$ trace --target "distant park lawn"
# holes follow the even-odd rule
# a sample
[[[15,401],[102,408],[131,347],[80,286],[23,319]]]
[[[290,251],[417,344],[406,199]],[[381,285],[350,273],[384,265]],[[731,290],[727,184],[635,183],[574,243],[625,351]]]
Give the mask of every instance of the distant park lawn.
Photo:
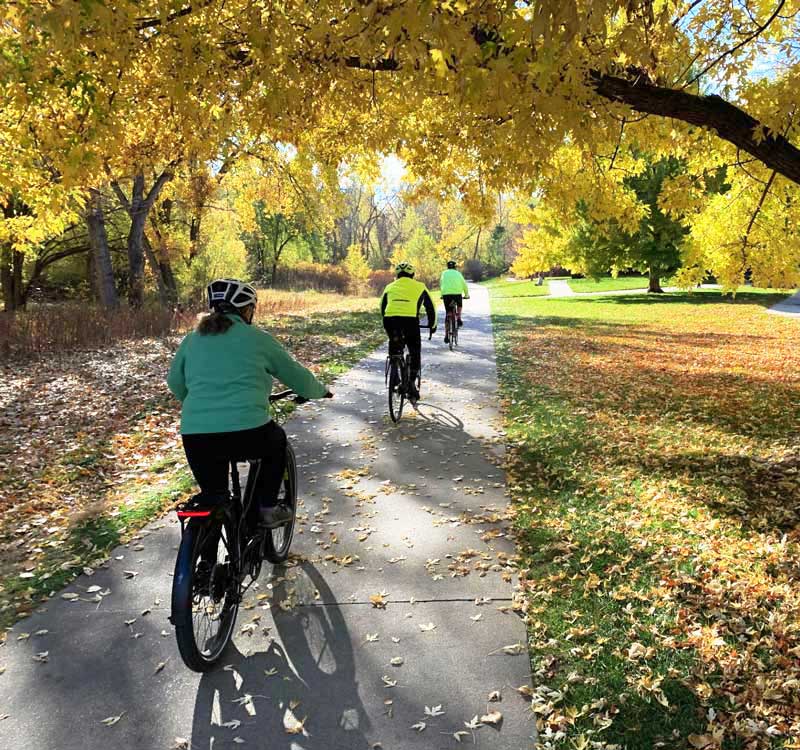
[[[483,285],[487,287],[491,290],[492,297],[498,299],[514,297],[536,297],[545,296],[549,294],[548,282],[545,278],[543,285],[537,287],[537,280],[532,280],[522,281],[505,277],[497,277],[483,282]]]
[[[647,289],[649,281],[647,277],[621,277],[615,278],[609,277],[605,277],[597,280],[589,278],[577,279],[570,278],[567,282],[572,290],[577,293],[603,292],[608,291],[635,289]],[[661,285],[666,286],[667,282],[662,280]]]
[[[514,509],[535,686],[534,707],[540,737],[552,737],[551,748],[751,748],[799,747],[800,709],[797,693],[800,646],[800,451],[796,434],[800,420],[800,321],[767,314],[764,309],[782,296],[742,290],[733,300],[717,291],[579,298],[513,298],[493,287],[492,308],[508,443],[508,478]]]

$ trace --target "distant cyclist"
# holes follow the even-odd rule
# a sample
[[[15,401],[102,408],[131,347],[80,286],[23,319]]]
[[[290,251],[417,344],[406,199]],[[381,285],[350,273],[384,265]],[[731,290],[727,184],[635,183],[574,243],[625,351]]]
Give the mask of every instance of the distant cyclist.
[[[269,401],[274,376],[304,398],[332,397],[326,387],[308,370],[300,364],[268,333],[251,325],[257,301],[256,290],[249,284],[234,279],[217,279],[206,287],[210,312],[182,341],[172,362],[167,381],[170,390],[182,403],[181,434],[188,463],[202,492],[207,495],[226,495],[228,491],[228,465],[233,460],[262,459],[256,494],[261,506],[260,514],[264,523],[273,524],[290,521],[292,510],[276,504],[285,468],[287,439],[284,430],[271,419]]]
[[[457,270],[455,261],[451,260],[447,262],[447,269],[441,274],[440,285],[440,291],[446,312],[451,304],[456,304],[456,316],[458,328],[463,325],[462,316],[463,299],[469,299],[469,294],[468,287],[462,274]],[[446,333],[445,338],[445,343],[448,343],[448,337]]]
[[[395,267],[397,278],[385,288],[381,302],[381,311],[384,327],[389,338],[389,355],[403,355],[404,345],[408,347],[410,356],[409,379],[410,383],[408,397],[413,404],[420,398],[416,386],[416,380],[421,368],[421,340],[419,324],[420,309],[424,306],[430,331],[435,334],[437,318],[434,305],[425,284],[414,279],[415,271],[412,264],[402,261]]]

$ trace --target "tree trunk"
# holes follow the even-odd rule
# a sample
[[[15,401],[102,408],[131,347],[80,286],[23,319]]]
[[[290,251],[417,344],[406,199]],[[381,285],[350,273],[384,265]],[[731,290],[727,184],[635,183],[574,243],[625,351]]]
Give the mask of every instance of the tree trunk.
[[[13,249],[10,244],[4,244],[0,253],[0,284],[2,288],[4,303],[4,311],[12,312],[25,306],[25,298],[22,276],[24,257],[22,253]]]
[[[473,257],[473,259],[478,259],[480,247],[479,246],[482,231],[482,227],[479,227],[475,243],[475,247]]]
[[[200,215],[196,215],[191,218],[189,233],[189,237],[190,243],[188,260],[187,265],[190,265],[194,259],[200,253],[200,241],[201,219]]]
[[[177,282],[169,260],[163,259],[158,261],[159,263],[162,277],[167,290],[168,299],[171,305],[177,304],[178,296]]]
[[[169,297],[169,293],[165,283],[160,265],[149,239],[145,232],[143,235],[143,246],[146,258],[149,264],[157,284],[160,304],[164,307],[168,307],[170,302]]]
[[[170,262],[165,241],[158,222],[151,214],[150,222],[156,241],[155,249],[151,246],[153,257],[151,264],[160,276],[159,286],[160,294],[163,286],[162,303],[174,306],[177,302],[178,297],[177,290],[177,284]],[[171,215],[172,201],[168,199],[163,201],[159,213],[159,219],[163,220],[168,226],[171,222]],[[145,239],[149,240],[146,234]]]
[[[88,288],[88,296],[90,301],[97,302],[98,298],[96,279],[96,266],[94,254],[90,251],[86,253],[85,266],[85,275]],[[88,224],[88,211],[87,213],[87,226]],[[92,242],[90,238],[88,242]]]
[[[93,188],[90,192],[90,199],[87,217],[88,234],[95,276],[95,287],[102,307],[113,309],[119,307],[119,299],[114,281],[113,269],[107,235],[100,191]]]
[[[165,184],[172,179],[173,173],[167,168],[158,177],[145,196],[144,176],[141,171],[134,176],[130,201],[125,195],[118,182],[112,179],[111,185],[121,204],[126,209],[131,221],[127,244],[129,266],[129,280],[128,299],[132,307],[140,307],[144,301],[144,275],[145,255],[144,238],[145,226],[148,215]]]
[[[127,241],[127,250],[129,270],[128,302],[133,307],[141,307],[144,301],[144,232],[147,213],[144,209],[144,175],[140,172],[134,178],[129,212],[131,223]]]
[[[657,272],[651,268],[648,273],[649,283],[648,289],[648,293],[664,293],[664,291],[660,285],[660,278]]]

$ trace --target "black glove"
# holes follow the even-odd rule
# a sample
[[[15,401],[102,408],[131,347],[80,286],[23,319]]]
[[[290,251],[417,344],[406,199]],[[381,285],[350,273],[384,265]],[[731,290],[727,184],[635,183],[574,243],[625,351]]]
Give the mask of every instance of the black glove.
[[[334,394],[332,392],[328,391],[327,391],[323,397],[323,398],[330,399],[334,398]]]

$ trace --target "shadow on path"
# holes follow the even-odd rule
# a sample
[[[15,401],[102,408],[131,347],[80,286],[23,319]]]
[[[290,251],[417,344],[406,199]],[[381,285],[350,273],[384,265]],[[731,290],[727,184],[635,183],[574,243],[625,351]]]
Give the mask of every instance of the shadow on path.
[[[199,685],[195,704],[191,742],[191,748],[230,747],[234,737],[239,737],[249,747],[264,747],[267,740],[270,750],[287,750],[291,748],[345,750],[366,750],[369,746],[365,733],[371,725],[358,693],[351,637],[339,606],[303,606],[286,612],[276,605],[271,608],[276,630],[264,644],[264,650],[247,655],[232,647],[224,660],[226,667],[203,675]],[[332,595],[323,577],[313,565],[304,562],[302,571],[325,599],[332,600]],[[283,601],[289,593],[285,569],[275,568],[274,602]],[[252,696],[252,706],[238,703],[247,695]],[[243,620],[258,610],[241,610]],[[295,734],[288,730],[298,727],[298,721],[303,723]],[[239,726],[223,726],[236,721],[242,722]]]

